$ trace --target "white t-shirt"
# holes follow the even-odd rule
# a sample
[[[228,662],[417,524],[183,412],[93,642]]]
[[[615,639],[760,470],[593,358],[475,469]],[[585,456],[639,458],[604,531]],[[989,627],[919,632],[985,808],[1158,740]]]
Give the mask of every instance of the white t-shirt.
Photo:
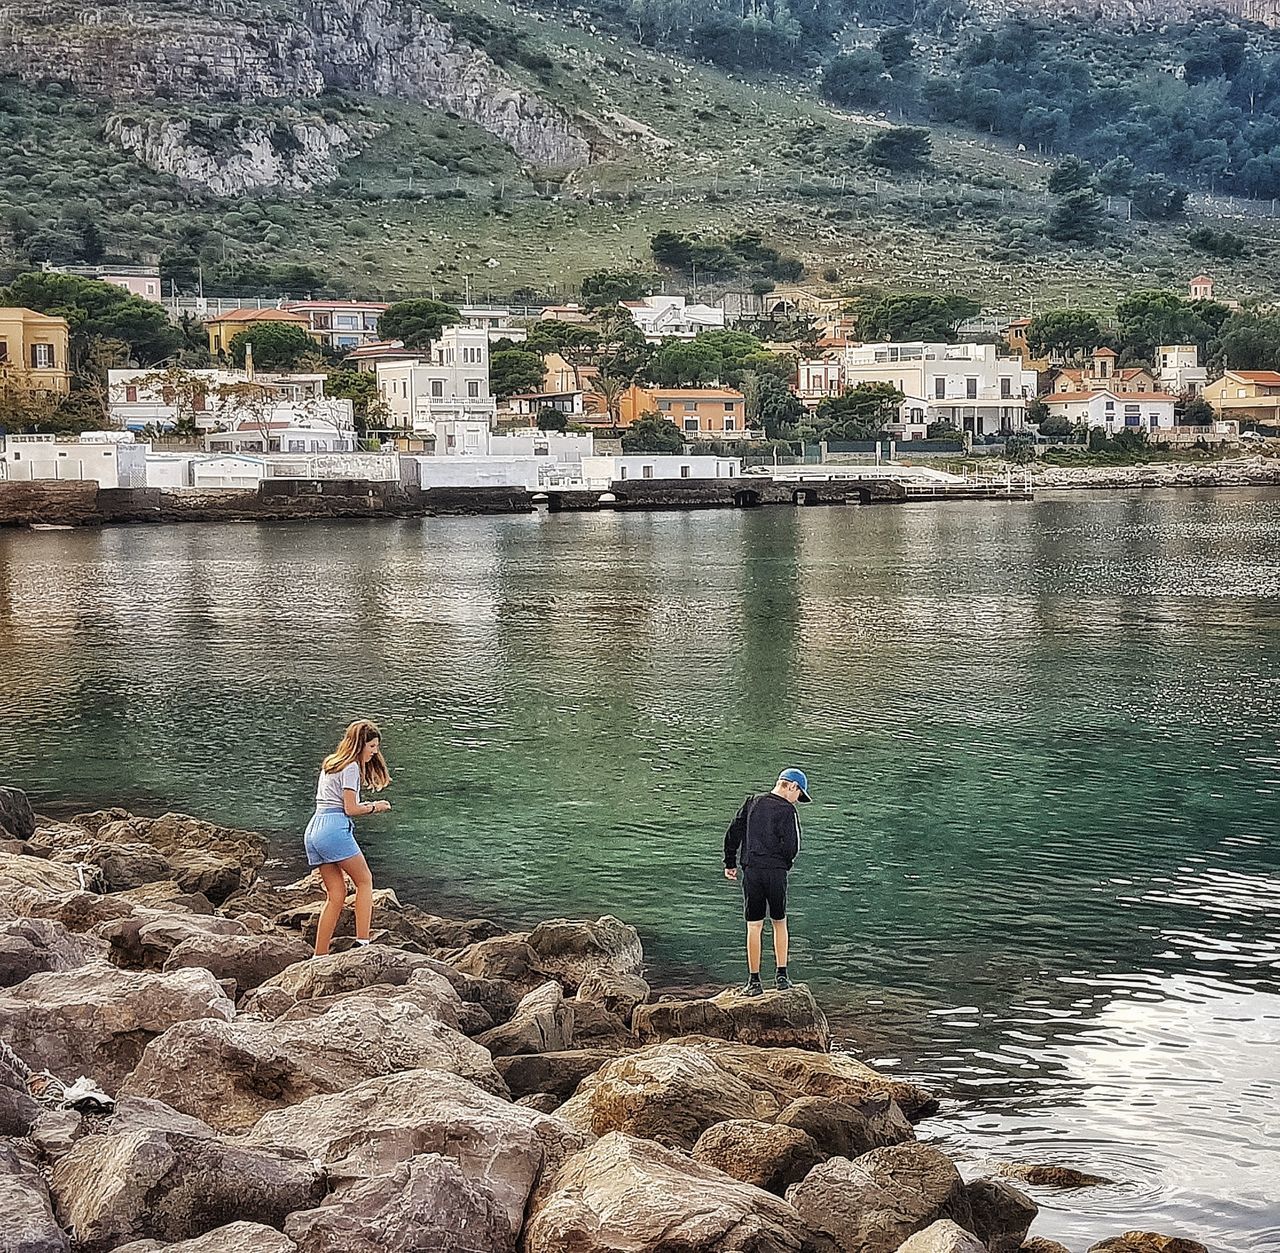
[[[347,789],[354,790],[358,803],[360,799],[360,766],[353,761],[337,773],[320,772],[316,796],[317,806],[344,809],[343,791]]]

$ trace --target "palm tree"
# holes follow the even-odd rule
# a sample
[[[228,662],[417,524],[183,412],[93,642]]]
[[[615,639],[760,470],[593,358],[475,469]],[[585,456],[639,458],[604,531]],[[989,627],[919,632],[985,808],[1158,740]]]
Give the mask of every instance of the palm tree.
[[[624,378],[611,375],[602,370],[592,381],[591,390],[600,398],[604,411],[609,417],[611,425],[616,429],[620,424],[620,412],[621,400],[628,390],[629,384]]]

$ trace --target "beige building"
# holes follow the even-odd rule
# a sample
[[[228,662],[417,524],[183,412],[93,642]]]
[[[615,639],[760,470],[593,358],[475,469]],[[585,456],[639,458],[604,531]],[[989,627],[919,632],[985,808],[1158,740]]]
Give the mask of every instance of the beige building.
[[[1206,386],[1202,394],[1221,417],[1246,422],[1258,422],[1270,425],[1280,425],[1280,371],[1249,371],[1227,370],[1222,378]]]
[[[70,391],[71,376],[69,354],[69,323],[64,318],[42,314],[29,309],[17,307],[0,307],[0,370],[6,382],[27,389],[65,395]]]

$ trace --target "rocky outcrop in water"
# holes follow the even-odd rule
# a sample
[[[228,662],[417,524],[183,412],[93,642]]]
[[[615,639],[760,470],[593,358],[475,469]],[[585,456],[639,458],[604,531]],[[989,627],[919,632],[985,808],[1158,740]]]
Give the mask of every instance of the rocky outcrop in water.
[[[266,185],[296,191],[329,177],[336,158],[369,137],[357,127],[288,115],[233,124],[218,153],[193,136],[188,106],[222,102],[278,102],[291,106],[333,90],[394,98],[449,112],[484,129],[534,166],[570,169],[587,164],[593,152],[580,124],[512,77],[430,12],[401,0],[306,0],[256,7],[230,0],[201,0],[179,7],[148,0],[92,8],[22,0],[0,7],[0,70],[33,84],[57,80],[87,94],[117,101],[174,102],[172,112],[147,122],[119,115],[107,123],[108,136],[151,166],[226,195]]]
[[[0,1055],[0,1248],[33,1253],[159,1253],[419,1253],[1018,1253],[1037,1207],[1004,1179],[963,1181],[943,1151],[917,1142],[912,1124],[938,1107],[931,1093],[828,1050],[824,1018],[806,990],[766,993],[740,1014],[728,1001],[649,1000],[639,936],[618,919],[560,920],[514,934],[485,919],[444,920],[380,894],[378,943],[308,960],[301,938],[318,890],[314,876],[283,886],[260,879],[266,845],[258,836],[175,814],[148,820],[114,809],[58,823],[27,814],[21,795],[0,790],[6,812],[28,835],[0,854],[0,952],[10,951],[11,986],[0,993],[0,1030],[13,1053]],[[28,1081],[28,1067],[70,1080],[82,1072],[117,1100],[112,1114],[58,1107],[56,1094]],[[171,879],[112,890],[129,858],[165,877],[203,862],[221,870],[207,886],[223,904],[180,890]],[[1106,1246],[1115,1253],[1180,1253],[1200,1247],[1135,1231]],[[693,1022],[703,1034],[652,1038]]]

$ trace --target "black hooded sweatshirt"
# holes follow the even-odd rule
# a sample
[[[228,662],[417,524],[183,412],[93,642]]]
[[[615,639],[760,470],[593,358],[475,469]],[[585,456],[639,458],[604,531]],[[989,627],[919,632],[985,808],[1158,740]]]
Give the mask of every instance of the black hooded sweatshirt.
[[[799,851],[801,834],[797,810],[791,802],[771,792],[764,795],[748,797],[730,824],[724,839],[724,860],[726,868],[735,868],[740,858],[743,869],[775,869],[790,870]]]

